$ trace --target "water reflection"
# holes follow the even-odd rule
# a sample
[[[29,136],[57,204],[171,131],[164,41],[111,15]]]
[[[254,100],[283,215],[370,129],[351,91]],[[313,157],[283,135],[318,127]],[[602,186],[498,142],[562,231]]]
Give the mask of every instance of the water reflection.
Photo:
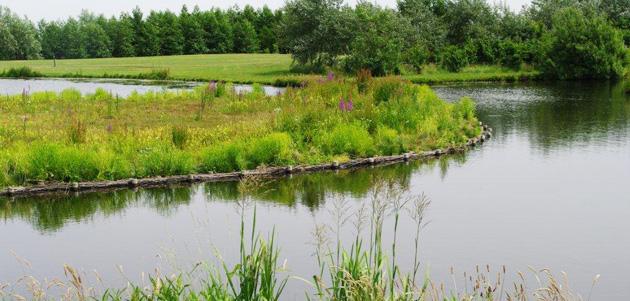
[[[31,93],[49,91],[60,93],[65,89],[73,88],[84,94],[94,93],[98,88],[103,89],[114,95],[118,95],[125,98],[135,92],[142,94],[150,92],[156,92],[169,91],[173,92],[189,90],[199,85],[204,85],[207,83],[180,81],[156,81],[140,80],[98,79],[0,79],[0,94],[5,95],[16,95],[21,94],[25,89]],[[264,92],[268,95],[274,96],[285,91],[285,88],[270,86],[262,86]],[[252,85],[236,84],[233,86],[235,93],[247,93],[253,90]]]
[[[461,156],[450,156],[437,161],[415,162],[368,169],[298,175],[273,181],[249,195],[258,202],[258,223],[263,234],[277,229],[279,246],[294,275],[305,277],[313,276],[312,239],[311,232],[316,224],[333,224],[329,213],[335,206],[334,195],[342,194],[353,207],[349,213],[369,201],[369,189],[385,181],[394,182],[415,194],[425,193],[433,200],[427,216],[430,224],[423,233],[421,256],[437,282],[451,283],[450,267],[469,272],[477,265],[507,266],[509,271],[526,271],[529,266],[567,272],[574,288],[580,292],[589,292],[594,274],[603,276],[594,292],[592,300],[630,300],[630,286],[625,276],[630,268],[630,236],[625,234],[630,227],[630,185],[630,96],[624,95],[619,83],[559,83],[555,85],[529,84],[476,84],[435,88],[441,96],[452,100],[468,94],[477,100],[480,119],[495,128],[495,137],[480,148]],[[106,283],[115,286],[118,275],[114,267],[121,265],[134,276],[149,271],[161,262],[154,257],[164,248],[174,249],[168,253],[188,267],[199,261],[214,258],[208,253],[215,247],[228,257],[238,253],[238,218],[233,204],[242,197],[237,183],[218,183],[191,186],[91,194],[7,200],[0,200],[0,236],[2,240],[0,251],[0,282],[19,278],[22,272],[9,250],[32,261],[40,278],[58,274],[64,263],[102,272]],[[304,298],[304,290],[297,281],[291,283],[289,300]],[[413,236],[413,227],[402,221],[400,227],[401,242]],[[411,248],[400,247],[401,263],[410,262]]]
[[[65,194],[19,198],[15,199],[0,198],[0,219],[7,221],[19,219],[27,222],[42,233],[51,233],[62,230],[66,224],[92,221],[95,216],[106,218],[113,215],[121,214],[128,208],[150,208],[160,215],[168,217],[176,212],[179,207],[190,204],[200,190],[207,200],[213,202],[233,202],[242,198],[242,190],[237,182],[209,183],[197,185],[133,190],[119,190],[111,192],[93,192],[81,194]],[[343,194],[358,198],[364,197],[375,185],[385,182],[394,183],[404,188],[409,188],[412,174],[432,169],[437,165],[444,177],[450,165],[464,163],[467,156],[460,154],[455,156],[443,157],[438,160],[420,161],[363,169],[306,174],[266,181],[258,190],[246,192],[256,200],[291,207],[301,204],[313,212],[326,205],[327,198],[332,194]]]
[[[556,84],[507,84],[503,85],[487,84],[464,85],[453,87],[444,86],[435,88],[438,94],[445,99],[454,100],[464,96],[470,96],[478,102],[478,112],[480,119],[489,124],[496,130],[496,139],[504,139],[512,134],[525,135],[531,145],[546,152],[563,148],[569,148],[575,145],[597,145],[626,142],[630,120],[630,95],[625,93],[623,82],[561,82]]]

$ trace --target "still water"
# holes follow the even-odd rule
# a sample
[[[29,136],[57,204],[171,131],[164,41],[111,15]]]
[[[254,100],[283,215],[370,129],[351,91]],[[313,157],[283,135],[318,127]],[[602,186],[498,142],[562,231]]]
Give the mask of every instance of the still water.
[[[432,202],[425,217],[429,222],[422,232],[422,265],[436,281],[451,283],[450,268],[454,267],[456,279],[461,279],[464,271],[473,272],[476,265],[506,266],[513,281],[517,271],[548,268],[556,273],[567,272],[574,291],[588,296],[594,275],[602,274],[590,300],[630,300],[630,294],[630,115],[630,98],[617,83],[559,83],[554,85],[530,84],[480,84],[434,87],[438,94],[449,101],[467,95],[477,100],[479,119],[495,128],[495,135],[488,143],[468,153],[428,162],[417,162],[361,170],[302,175],[275,181],[265,191],[251,193],[258,213],[258,231],[265,233],[276,230],[282,259],[286,259],[290,274],[309,279],[316,272],[312,232],[317,224],[332,224],[332,211],[344,196],[349,214],[369,200],[368,191],[381,181],[395,181],[414,194],[426,193]],[[95,279],[96,271],[107,285],[120,286],[128,279],[139,280],[142,272],[190,270],[196,262],[212,260],[218,252],[229,263],[238,251],[239,193],[235,182],[132,191],[10,200],[0,198],[0,283],[14,282],[25,274],[42,279],[63,278],[63,264],[70,264],[85,273],[85,278]],[[411,220],[403,218],[399,235],[399,263],[411,265],[413,229]],[[291,279],[285,295],[287,300],[303,299],[307,285],[301,280]],[[349,225],[341,236],[353,238],[353,226]]]
[[[0,79],[0,95],[15,95],[20,94],[24,91],[31,93],[35,92],[48,91],[60,92],[66,89],[72,88],[77,90],[84,94],[88,93],[92,93],[98,88],[104,89],[114,95],[125,97],[135,92],[140,93],[168,91],[180,91],[190,89],[203,83],[196,82],[174,81],[123,80],[115,79],[46,79]],[[284,88],[269,86],[262,86],[263,89],[267,95],[275,95],[284,91]],[[235,93],[252,91],[252,85],[234,84],[233,86]]]

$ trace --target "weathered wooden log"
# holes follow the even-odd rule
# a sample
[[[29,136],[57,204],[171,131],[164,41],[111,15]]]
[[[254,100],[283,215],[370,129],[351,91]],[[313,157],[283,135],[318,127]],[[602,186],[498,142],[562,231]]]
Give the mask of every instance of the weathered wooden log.
[[[413,159],[425,159],[439,157],[445,154],[451,154],[464,151],[477,145],[492,137],[492,128],[480,123],[482,130],[481,136],[469,139],[467,143],[460,147],[448,147],[443,150],[439,149],[418,154],[411,152],[400,155],[388,156],[380,156],[356,159],[341,163],[336,161],[326,164],[263,168],[259,169],[239,172],[223,173],[196,174],[162,177],[161,176],[141,179],[131,179],[110,181],[78,182],[67,183],[55,182],[48,183],[36,180],[36,185],[21,187],[9,187],[0,191],[0,196],[23,196],[72,191],[77,192],[107,190],[143,187],[164,186],[178,184],[200,182],[217,182],[238,181],[247,177],[278,177],[302,173],[306,173],[330,170],[353,169],[365,166],[386,165],[409,161]]]

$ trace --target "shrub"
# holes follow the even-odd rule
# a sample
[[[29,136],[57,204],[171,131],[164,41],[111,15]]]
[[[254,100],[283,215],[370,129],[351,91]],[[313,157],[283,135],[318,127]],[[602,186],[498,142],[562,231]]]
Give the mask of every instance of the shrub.
[[[1,73],[0,74],[1,77],[18,78],[26,78],[41,77],[45,76],[41,73],[33,70],[29,67],[25,66],[21,67],[15,68],[11,68]]]
[[[548,76],[563,79],[598,78],[613,78],[621,76],[624,70],[624,62],[625,48],[620,31],[616,29],[602,17],[598,16],[587,15],[577,8],[570,7],[559,10],[554,16],[551,30],[543,36],[543,58],[540,65],[541,71]]]
[[[35,145],[29,152],[26,175],[28,179],[43,180],[69,181],[90,180],[96,179],[99,174],[98,162],[92,152],[87,151],[80,149],[75,146],[65,146],[49,143]]]
[[[377,149],[380,154],[387,155],[392,155],[399,154],[404,151],[402,140],[396,130],[383,126],[378,128],[375,137],[375,144]]]
[[[72,102],[81,100],[82,96],[81,92],[78,90],[74,88],[68,88],[63,90],[62,91],[59,97],[65,101],[69,101]]]
[[[166,80],[170,78],[170,69],[160,69],[158,70],[151,70],[150,72],[146,73],[141,73],[137,76],[142,79],[159,80]]]
[[[242,147],[235,143],[224,143],[217,145],[213,145],[202,152],[201,159],[200,168],[202,172],[230,172],[246,168],[246,162]]]
[[[383,79],[376,82],[374,88],[373,97],[376,104],[384,103],[389,101],[402,95],[404,91],[405,82],[398,79]]]
[[[367,130],[359,124],[351,123],[353,124],[339,124],[329,133],[322,133],[318,143],[320,146],[326,153],[334,155],[341,155],[346,154],[352,156],[365,156],[371,154],[373,151],[373,140]]]
[[[510,40],[502,41],[500,48],[501,53],[501,57],[500,61],[501,65],[515,70],[519,70],[522,63],[522,61],[520,45]]]
[[[476,108],[474,101],[471,98],[467,97],[463,97],[459,102],[455,104],[454,111],[457,117],[467,120],[475,120]]]
[[[441,56],[441,66],[447,70],[451,72],[458,72],[466,66],[468,65],[468,61],[467,56],[465,50],[461,49],[456,46],[448,46],[443,49]]]
[[[140,156],[138,164],[139,163],[141,167],[138,171],[139,176],[143,177],[150,176],[159,176],[182,175],[189,174],[194,171],[194,162],[191,155],[171,147],[158,146],[150,149]]]
[[[404,62],[414,67],[414,69],[418,72],[422,71],[423,66],[426,64],[429,58],[430,54],[429,50],[426,46],[421,44],[418,44],[412,47],[411,47],[405,52],[404,57],[405,55]]]
[[[263,164],[272,165],[281,165],[290,163],[292,160],[291,156],[293,143],[291,137],[285,133],[272,133],[262,138],[254,139],[251,143],[251,147],[248,153],[248,160],[252,168],[258,167]]]

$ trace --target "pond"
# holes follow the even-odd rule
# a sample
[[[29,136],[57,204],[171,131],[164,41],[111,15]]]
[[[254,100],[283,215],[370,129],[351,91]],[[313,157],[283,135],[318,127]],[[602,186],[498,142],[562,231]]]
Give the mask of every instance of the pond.
[[[126,97],[135,91],[139,93],[166,91],[178,91],[190,89],[195,86],[203,84],[198,82],[174,81],[122,80],[116,79],[10,79],[4,79],[0,78],[0,91],[1,95],[13,95],[20,94],[25,90],[31,93],[43,91],[49,91],[60,92],[71,87],[78,90],[82,93],[92,93],[98,88],[104,89],[114,95],[118,95],[122,97]],[[262,86],[263,89],[267,95],[275,95],[284,91],[284,88],[269,86]],[[252,90],[252,86],[243,84],[234,84],[233,86],[236,93],[243,92],[248,92]]]
[[[595,275],[602,275],[592,294],[591,300],[630,300],[630,233],[630,98],[618,83],[583,83],[548,84],[476,84],[434,87],[438,94],[449,101],[467,95],[477,100],[480,119],[494,128],[494,136],[488,143],[465,154],[445,157],[439,160],[357,170],[294,176],[273,182],[262,192],[251,193],[257,212],[258,230],[262,233],[276,232],[282,260],[286,259],[290,274],[309,279],[315,272],[313,230],[319,224],[332,224],[334,212],[344,197],[343,211],[351,213],[369,200],[368,191],[382,181],[394,181],[415,194],[425,193],[432,202],[425,217],[429,222],[421,234],[421,256],[423,271],[430,271],[432,279],[450,284],[452,266],[457,279],[463,278],[463,272],[473,272],[477,265],[489,265],[496,270],[505,265],[513,282],[517,271],[548,268],[557,273],[566,272],[575,291],[588,296]],[[142,272],[190,270],[196,262],[211,260],[217,252],[228,262],[233,262],[238,251],[239,195],[236,182],[190,186],[10,200],[0,198],[0,283],[13,282],[25,274],[41,278],[63,277],[63,264],[69,264],[84,272],[87,278],[95,279],[95,270],[107,285],[122,286],[127,279],[139,280]],[[403,217],[400,227],[399,262],[411,265],[413,229],[412,223]],[[291,279],[285,295],[286,300],[303,299],[307,285],[301,280]],[[352,239],[354,230],[350,224],[341,236]]]

